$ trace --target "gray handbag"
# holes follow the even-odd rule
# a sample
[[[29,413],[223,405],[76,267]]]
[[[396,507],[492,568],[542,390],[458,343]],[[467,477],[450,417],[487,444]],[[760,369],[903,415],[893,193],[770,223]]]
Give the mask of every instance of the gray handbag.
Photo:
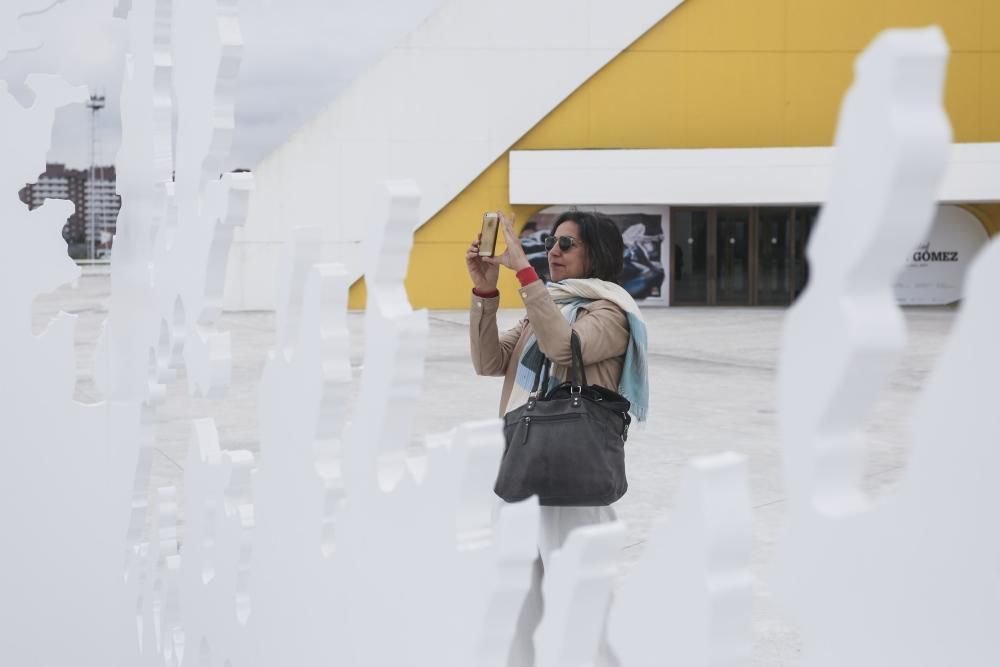
[[[629,401],[614,391],[597,385],[587,385],[579,337],[573,331],[571,339],[572,363],[570,379],[545,393],[552,362],[543,357],[535,370],[533,385],[526,404],[507,413],[504,418],[505,448],[494,490],[499,497],[508,502],[516,502],[537,494],[540,505],[563,506],[604,506],[617,501],[627,490],[624,456],[624,448],[630,422]]]

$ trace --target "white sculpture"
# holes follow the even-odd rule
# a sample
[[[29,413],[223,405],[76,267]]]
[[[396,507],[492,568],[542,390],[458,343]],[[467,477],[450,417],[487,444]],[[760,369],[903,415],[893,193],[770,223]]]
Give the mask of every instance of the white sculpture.
[[[998,323],[993,287],[1000,268],[996,243],[976,262],[966,303],[940,363],[914,412],[910,462],[899,488],[875,502],[865,496],[859,483],[864,461],[863,422],[905,342],[905,323],[893,297],[892,282],[903,258],[928,229],[952,134],[942,103],[948,49],[940,29],[884,32],[857,61],[857,77],[845,100],[837,133],[837,154],[831,194],[808,248],[812,269],[809,287],[789,313],[784,332],[779,380],[779,408],[789,506],[775,581],[804,637],[804,665],[995,665],[1000,659],[1000,598],[996,582],[1000,545],[995,529],[1000,493],[992,477],[1000,468],[996,446],[1000,433],[987,383],[996,380],[1000,358],[988,340]]]
[[[751,531],[750,504],[745,461],[733,453],[693,460],[688,469],[668,521],[659,523],[653,529],[643,557],[621,588],[609,617],[609,642],[623,667],[641,667],[670,664],[696,666],[733,667],[750,664],[752,577],[749,571]]]
[[[233,660],[232,664],[246,664],[244,647],[247,643],[245,627],[250,615],[250,572],[253,554],[252,538],[255,519],[252,501],[252,480],[254,457],[246,451],[222,451],[213,419],[199,419],[192,425],[192,446],[185,466],[184,485],[184,505],[187,510],[184,526],[184,547],[180,555],[178,588],[180,613],[177,630],[183,637],[184,652],[205,667],[225,664],[225,659]]]
[[[179,4],[169,0],[145,0],[129,10],[129,23],[132,48],[123,93],[123,143],[119,158],[119,190],[122,195],[121,230],[115,241],[116,260],[110,326],[114,332],[115,312],[128,313],[134,330],[119,335],[113,348],[118,355],[124,338],[133,345],[153,348],[155,355],[149,380],[154,399],[162,390],[158,386],[171,382],[183,365],[192,394],[219,398],[228,384],[231,355],[228,334],[211,330],[220,311],[226,259],[234,228],[243,224],[252,177],[249,173],[219,174],[223,158],[228,154],[233,126],[233,98],[242,45],[234,0]],[[178,117],[175,160],[172,117],[175,107]],[[133,349],[125,358],[134,359],[142,351]],[[147,309],[149,300],[156,302],[156,309]],[[185,36],[175,45],[174,33]]]
[[[341,300],[346,306],[347,280],[335,267],[318,266],[311,229],[300,229],[289,246],[280,281],[284,287],[274,349],[269,353],[259,391],[261,446],[261,462],[254,480],[255,527],[250,595],[254,664],[329,664],[336,647],[321,643],[324,632],[338,632],[334,625],[347,619],[330,617],[328,611],[337,600],[329,595],[322,571],[328,551],[325,530],[334,531],[340,480],[336,457],[321,469],[319,434],[325,395],[346,400],[351,378],[348,360],[348,339],[345,308],[328,311],[333,318],[324,330],[322,307]],[[339,423],[327,424],[328,432],[338,434],[343,425],[335,412],[326,415]],[[338,450],[336,444],[328,441],[323,452]]]
[[[594,664],[604,638],[604,627],[625,534],[625,527],[620,521],[605,524],[581,527],[571,532],[562,547],[552,554],[549,570],[545,573],[542,590],[545,606],[542,620],[535,635],[535,667],[569,667],[577,665]]]
[[[121,444],[138,440],[139,406],[124,404],[86,406],[75,402],[74,317],[60,313],[39,336],[32,335],[32,308],[34,297],[75,281],[81,271],[70,261],[60,231],[74,208],[70,202],[49,200],[30,214],[16,196],[19,189],[43,170],[56,108],[87,100],[87,88],[70,86],[60,76],[32,74],[25,81],[36,97],[29,108],[22,107],[8,92],[5,81],[0,88],[0,214],[8,241],[18,250],[0,265],[0,417],[2,424],[0,518],[4,533],[0,572],[0,653],[8,664],[64,664],[69,654],[81,665],[105,665],[114,663],[117,650],[128,643],[129,615],[107,591],[122,587],[122,544],[128,517],[132,453]],[[53,3],[10,1],[0,11],[0,55],[39,44],[37,39],[27,39],[11,18],[52,7]]]
[[[110,313],[100,345],[95,377],[111,401],[144,401],[154,407],[183,369],[192,395],[219,397],[228,383],[231,356],[227,334],[213,331],[233,227],[243,224],[250,174],[219,174],[220,164],[228,151],[233,123],[232,103],[241,47],[235,2],[177,3],[167,0],[120,2],[115,15],[128,20],[131,47],[122,95],[123,139],[118,159],[118,183],[123,202],[114,249]],[[249,613],[250,529],[254,526],[248,481],[254,458],[245,452],[221,452],[212,420],[196,421],[184,492],[185,533],[193,536],[183,553],[173,541],[154,532],[152,541],[145,532],[152,434],[144,424],[142,438],[130,443],[135,454],[132,512],[127,538],[130,575],[122,595],[138,610],[138,656],[148,664],[180,664],[186,656],[198,655],[208,665],[215,654],[235,655],[236,638]],[[176,514],[164,514],[162,501],[153,519],[176,534]],[[205,614],[231,606],[232,614]],[[175,110],[178,118],[176,139],[172,120]],[[213,569],[213,560],[227,564]]]
[[[123,200],[115,241],[110,312],[99,347],[95,378],[112,406],[132,406],[131,438],[111,438],[123,450],[122,477],[133,480],[129,527],[119,538],[126,550],[128,575],[120,597],[122,607],[132,608],[138,640],[119,645],[126,662],[179,665],[185,656],[211,652],[201,641],[206,634],[223,646],[224,617],[213,618],[210,633],[196,612],[215,603],[225,606],[227,594],[246,597],[250,552],[230,571],[240,584],[229,586],[228,575],[204,582],[204,590],[193,586],[177,543],[176,512],[166,510],[161,488],[153,521],[174,536],[172,541],[154,532],[152,540],[145,532],[152,437],[149,408],[164,396],[165,388],[183,367],[195,395],[220,396],[228,381],[230,352],[227,335],[212,331],[232,228],[242,223],[250,174],[227,175],[220,180],[217,170],[232,131],[232,93],[239,61],[240,41],[234,3],[174,3],[169,0],[119,2],[115,15],[129,20],[130,49],[122,95],[122,147],[118,157],[118,188]],[[250,543],[242,531],[252,527],[252,516],[247,516],[250,456],[242,452],[219,452],[212,425],[199,422],[184,497],[190,505],[214,499],[211,474],[216,471],[228,480],[221,490],[225,498],[209,517],[190,506],[187,526],[195,533],[206,520],[218,534],[218,550],[207,549],[208,557],[223,559],[229,546]],[[189,562],[204,554],[199,543],[190,549]],[[176,107],[178,121],[176,143],[171,120]],[[174,32],[185,35],[184,42],[175,43]],[[227,530],[235,513],[238,528]]]

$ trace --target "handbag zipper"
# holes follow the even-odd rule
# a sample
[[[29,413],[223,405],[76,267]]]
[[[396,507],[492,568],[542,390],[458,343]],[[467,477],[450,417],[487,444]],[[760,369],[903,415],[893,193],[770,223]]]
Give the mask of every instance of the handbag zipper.
[[[522,419],[524,426],[522,441],[521,445],[526,445],[531,424],[535,421],[553,422],[554,421],[563,421],[582,418],[583,414],[578,414],[538,416],[534,416],[525,415]]]

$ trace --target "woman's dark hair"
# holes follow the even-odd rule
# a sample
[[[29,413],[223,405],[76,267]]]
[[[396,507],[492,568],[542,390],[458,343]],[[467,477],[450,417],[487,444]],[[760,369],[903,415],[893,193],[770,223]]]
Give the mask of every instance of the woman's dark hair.
[[[576,222],[580,230],[580,239],[584,244],[588,261],[588,278],[595,278],[615,282],[623,271],[624,245],[621,234],[616,225],[611,218],[601,213],[572,210],[562,213],[556,220],[552,228],[553,236],[561,223],[568,221]]]

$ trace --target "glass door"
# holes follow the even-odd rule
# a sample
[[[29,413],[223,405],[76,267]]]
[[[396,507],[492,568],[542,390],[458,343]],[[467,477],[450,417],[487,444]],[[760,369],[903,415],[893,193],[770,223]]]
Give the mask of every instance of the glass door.
[[[671,263],[670,300],[673,305],[704,305],[708,303],[708,223],[709,215],[707,210],[699,209],[672,209],[671,214],[670,230],[671,248]]]
[[[718,209],[716,215],[715,264],[716,302],[720,305],[750,305],[750,209]]]
[[[792,250],[790,228],[793,210],[778,208],[763,208],[758,210],[757,222],[755,303],[759,305],[789,305],[793,299],[792,263]]]

